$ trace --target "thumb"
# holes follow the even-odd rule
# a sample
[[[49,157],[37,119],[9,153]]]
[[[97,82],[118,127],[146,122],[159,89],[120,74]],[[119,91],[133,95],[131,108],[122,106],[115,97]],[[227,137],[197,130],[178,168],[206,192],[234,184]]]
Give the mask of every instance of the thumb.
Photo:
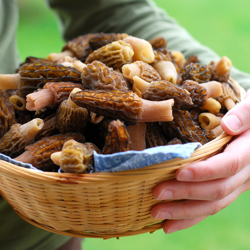
[[[248,94],[247,94],[245,99],[238,104],[233,108],[227,112],[225,116],[222,119],[221,124],[222,128],[227,134],[232,135],[237,135],[249,129],[250,129],[250,95]]]

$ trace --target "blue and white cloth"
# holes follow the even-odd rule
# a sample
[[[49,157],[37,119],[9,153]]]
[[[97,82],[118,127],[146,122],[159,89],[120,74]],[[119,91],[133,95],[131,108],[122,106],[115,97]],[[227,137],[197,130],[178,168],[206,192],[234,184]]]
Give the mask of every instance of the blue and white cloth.
[[[160,146],[147,149],[140,151],[128,151],[105,155],[94,152],[94,160],[95,172],[115,172],[136,169],[170,160],[177,158],[188,159],[194,151],[202,145],[199,143],[194,142],[184,144],[172,145]],[[17,161],[3,154],[0,154],[0,159],[19,166],[36,170],[41,171],[34,167],[30,164]]]

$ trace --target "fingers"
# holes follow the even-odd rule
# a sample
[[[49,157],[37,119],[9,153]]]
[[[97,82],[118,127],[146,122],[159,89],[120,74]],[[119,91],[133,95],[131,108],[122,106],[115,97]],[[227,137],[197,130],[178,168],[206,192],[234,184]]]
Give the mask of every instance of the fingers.
[[[181,200],[185,199],[194,200],[205,200],[212,201],[219,200],[224,198],[233,192],[250,178],[250,163],[244,169],[235,175],[231,177],[227,178],[223,178],[210,181],[200,182],[180,182],[176,180],[169,181],[158,184],[155,188],[153,192],[155,199],[160,200]]]
[[[245,167],[250,161],[250,155],[249,153],[250,149],[249,145],[250,137],[250,130],[247,131],[238,136],[228,145],[224,152],[216,155],[206,160],[191,164],[180,169],[176,171],[176,179],[180,181],[203,181],[210,180],[227,177],[231,176],[235,174]]]
[[[169,220],[164,223],[163,229],[166,234],[168,234],[181,230],[186,229],[197,224],[206,218],[208,216],[205,216],[201,217],[192,219],[176,220]]]
[[[250,113],[250,95],[248,94],[245,99],[238,104],[233,108],[226,113],[226,114],[222,119],[221,124],[222,128],[227,134],[232,135],[237,135],[249,129],[250,129],[250,119],[249,121]]]
[[[240,187],[229,195],[224,198],[220,200],[212,201],[201,201],[191,200],[177,201],[166,203],[161,203],[154,206],[151,211],[152,216],[157,219],[181,220],[191,219],[213,215],[217,213],[232,203],[244,190]]]

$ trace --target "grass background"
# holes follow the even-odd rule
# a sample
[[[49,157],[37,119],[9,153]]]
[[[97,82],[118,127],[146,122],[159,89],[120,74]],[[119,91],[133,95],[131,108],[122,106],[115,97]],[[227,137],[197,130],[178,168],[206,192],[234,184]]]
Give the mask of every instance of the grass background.
[[[104,250],[114,250],[137,249],[150,250],[154,249],[205,250],[246,250],[250,249],[250,218],[249,214],[250,200],[250,193],[248,192],[241,195],[234,203],[217,214],[208,218],[192,228],[174,233],[170,235],[166,235],[160,230],[152,234],[146,234],[123,238],[106,240],[98,239],[85,239],[84,244],[84,250],[91,250],[97,249]],[[250,17],[249,13],[250,1],[240,0],[205,0],[201,1],[193,0],[177,0],[173,1],[161,0],[154,1],[164,9],[192,34],[195,38],[215,51],[221,56],[226,55],[232,60],[234,66],[243,71],[250,73],[250,50],[249,46],[250,40]],[[18,46],[22,60],[28,56],[44,57],[51,52],[59,52],[64,43],[61,37],[56,18],[42,0],[19,0],[20,16],[20,23],[17,34]]]

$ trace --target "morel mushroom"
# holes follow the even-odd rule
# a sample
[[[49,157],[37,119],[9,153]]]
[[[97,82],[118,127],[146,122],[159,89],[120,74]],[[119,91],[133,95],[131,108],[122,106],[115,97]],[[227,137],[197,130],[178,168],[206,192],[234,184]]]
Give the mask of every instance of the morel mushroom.
[[[185,66],[181,72],[181,76],[183,80],[183,81],[188,80],[193,80],[199,83],[201,83],[209,81],[211,78],[211,73],[208,66],[206,65],[201,65],[198,63],[190,63]]]
[[[51,157],[52,161],[56,164],[61,166],[60,167],[61,172],[68,173],[72,173],[79,174],[88,173],[93,169],[94,157],[94,151],[96,151],[100,154],[100,150],[92,143],[82,143],[78,142],[73,139],[66,141],[63,146],[62,151],[58,152],[52,154]]]
[[[85,63],[87,64],[92,62],[95,61],[99,61],[103,63],[109,67],[111,67],[115,69],[120,69],[124,64],[132,62],[132,58],[134,54],[134,52],[132,46],[124,41],[120,40],[119,41],[115,41],[102,47],[98,49],[93,51],[86,59]]]
[[[112,154],[114,153],[127,151],[132,149],[132,143],[130,135],[124,123],[119,120],[117,120],[111,122],[108,127],[108,133],[105,139],[105,144],[103,150],[103,154]]]
[[[47,56],[47,59],[54,61],[64,57],[67,56],[75,57],[84,62],[88,55],[93,51],[89,45],[89,40],[97,34],[98,33],[94,33],[92,34],[88,34],[80,36],[77,37],[69,41],[63,46],[62,51],[63,52],[57,53],[52,53]]]
[[[135,124],[139,122],[166,121],[170,121],[173,119],[172,114],[172,107],[174,103],[173,99],[158,102],[145,100],[141,98],[135,93],[129,90],[125,91],[117,90],[108,91],[98,90],[95,91],[91,90],[83,90],[71,95],[71,99],[79,106],[86,108],[90,111],[94,112],[100,115],[106,116],[113,119],[120,119],[125,121],[131,124]]]
[[[236,104],[236,98],[235,94],[233,90],[229,85],[228,83],[222,83],[223,92],[221,96],[216,99],[222,104],[220,105],[224,106],[228,110],[232,109]]]
[[[156,50],[160,48],[165,48],[167,45],[167,40],[166,42],[165,38],[159,36],[159,37],[154,38],[149,40],[149,42],[153,48],[155,50]]]
[[[58,171],[59,167],[54,164],[50,157],[52,153],[59,151],[61,151],[63,146],[65,142],[71,139],[73,139],[79,142],[84,142],[85,138],[82,134],[78,133],[67,133],[63,134],[58,134],[48,137],[42,139],[36,142],[25,147],[25,152],[20,155],[14,159],[25,163],[29,163],[31,164],[35,167],[41,170],[46,171]]]
[[[98,33],[89,39],[89,44],[93,51],[98,49],[106,45],[115,41],[123,40],[124,38],[128,36],[128,34],[124,33]]]
[[[17,74],[7,75],[1,75],[1,81],[6,82],[4,81],[10,82],[13,78],[15,82],[12,88],[19,89],[18,95],[24,97],[28,94],[33,92],[43,87],[45,83],[50,82],[70,81],[71,82],[81,83],[81,73],[76,68],[72,67],[68,67],[58,64],[52,62],[48,60],[42,59],[38,59],[29,63],[24,63],[19,69]]]
[[[56,126],[60,132],[60,133],[73,132],[77,132],[84,133],[85,129],[88,119],[88,110],[82,107],[80,107],[73,102],[70,97],[72,94],[76,93],[82,89],[74,88],[67,99],[61,102],[60,106],[57,108],[56,117]]]
[[[14,157],[22,153],[25,147],[32,142],[37,134],[42,128],[44,124],[43,120],[38,118],[36,118],[22,125],[17,123],[12,125],[10,129],[0,140],[0,152],[11,157]]]
[[[16,123],[15,114],[15,112],[11,102],[10,102],[8,97],[6,93],[5,92],[0,90],[0,138],[7,132],[14,123]]]
[[[99,89],[108,90],[121,89],[125,90],[128,89],[127,84],[123,76],[107,66],[103,63],[98,61],[95,61],[86,65],[88,66],[84,68],[82,74],[81,73],[82,83],[85,88],[99,90]]]
[[[215,138],[215,135],[211,132],[212,133],[207,133],[207,131],[203,131],[200,127],[196,122],[192,120],[192,118],[190,114],[187,110],[174,110],[173,113],[174,118],[173,121],[169,122],[165,122],[161,123],[162,126],[165,133],[166,134],[171,133],[173,137],[175,137],[179,138],[182,142],[186,143],[187,142],[199,142],[202,144],[204,144]]]

